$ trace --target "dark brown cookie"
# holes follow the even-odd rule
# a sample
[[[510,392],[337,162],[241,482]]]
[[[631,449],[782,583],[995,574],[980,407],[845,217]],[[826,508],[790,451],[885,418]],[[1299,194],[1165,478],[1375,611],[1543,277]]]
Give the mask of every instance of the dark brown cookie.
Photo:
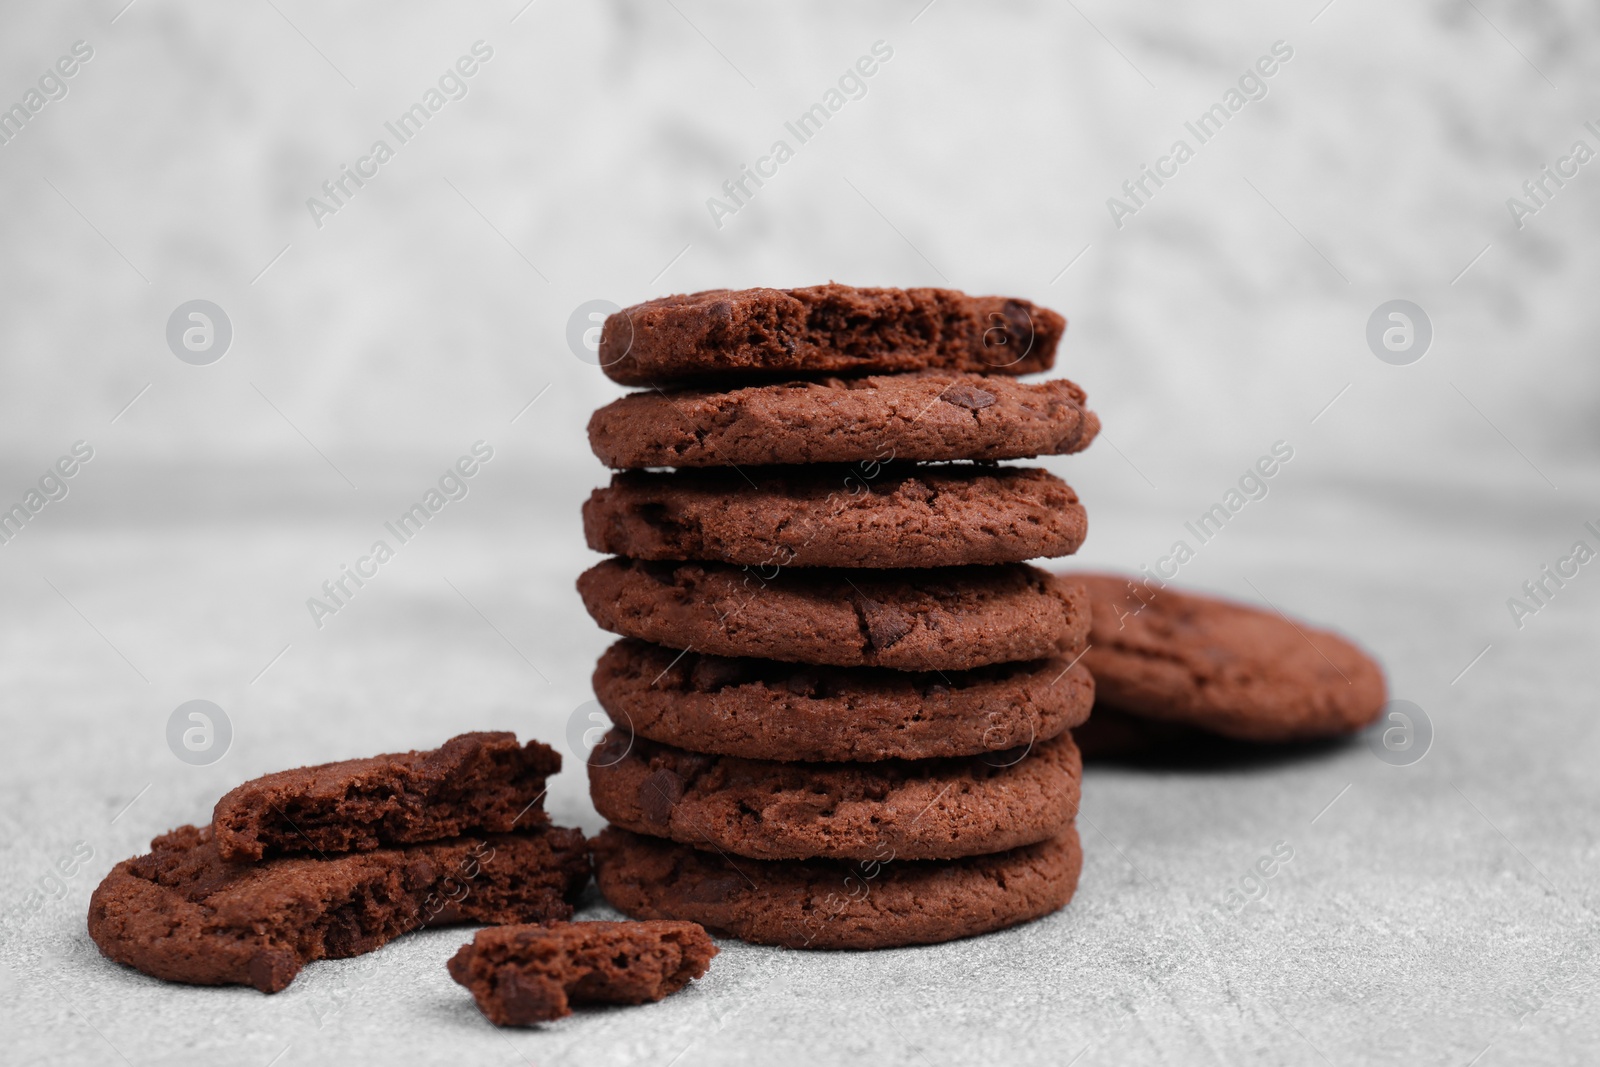
[[[592,803],[602,816],[625,829],[739,856],[770,860],[822,857],[845,859],[943,859],[1003,851],[1056,836],[1072,823],[1078,807],[1082,763],[1070,732],[1008,752],[963,758],[862,763],[804,763],[755,760],[691,752],[614,730],[592,751],[588,768]]]
[[[1292,621],[1281,614],[1215,598],[1186,594],[1139,579],[1076,572],[1068,576],[1087,583],[1093,605],[1093,624],[1085,663],[1096,678],[1097,703],[1128,714],[1186,724],[1229,737],[1264,742],[1308,740],[1353,732],[1374,721],[1386,701],[1385,677],[1377,663],[1345,638]]]
[[[902,461],[1000,460],[1082,451],[1099,432],[1099,418],[1084,408],[1084,390],[1064,379],[1029,384],[1002,377],[930,373],[788,382],[729,390],[642,391],[623,397],[593,413],[587,430],[595,456],[613,468],[733,466]]]
[[[1073,655],[1082,648],[1089,626],[1088,598],[1081,587],[1024,564],[893,571],[834,570],[815,568],[772,571],[714,563],[628,560],[614,557],[595,566],[578,578],[577,587],[591,616],[604,628],[623,635],[714,654],[838,666],[881,666],[907,670],[961,670],[993,663]]]
[[[559,771],[562,757],[548,746],[534,740],[520,746],[510,731],[460,734],[435,750],[388,754],[277,772],[246,782],[225,795],[215,807],[213,820],[218,850],[225,860],[250,860],[292,852],[336,853],[447,838],[475,832],[503,832],[531,828],[549,821],[541,806],[547,777]]]
[[[463,922],[502,923],[567,919],[590,874],[585,838],[578,830],[551,827],[532,833],[490,835],[318,858],[284,857],[252,865],[223,861],[210,829],[185,826],[153,840],[151,853],[118,863],[91,895],[87,929],[104,956],[164,980],[204,985],[243,984],[271,994],[285,988],[308,961],[361,955],[420,927]]]
[[[709,929],[755,943],[818,949],[872,949],[942,942],[998,930],[1048,915],[1064,906],[1074,894],[1083,860],[1078,835],[1072,827],[1053,839],[1005,852],[950,861],[767,861],[731,858],[611,827],[594,840],[597,882],[607,901],[626,914],[641,919],[677,918],[699,922]]]
[[[481,930],[447,962],[451,977],[471,992],[481,1012],[496,1025],[528,1025],[570,1015],[570,1003],[638,1004],[663,999],[705,974],[718,950],[700,924],[679,921],[590,922],[503,926]]]
[[[966,294],[944,289],[859,288],[831,284],[792,289],[711,290],[656,299],[616,312],[604,322],[597,355],[604,372],[615,381],[635,385],[726,375],[770,378],[777,375],[894,373],[927,369],[1019,375],[1050,369],[1066,322],[1059,314],[1021,299]]]
[[[1015,562],[1074,553],[1088,532],[1085,512],[1068,484],[1041,469],[896,465],[866,471],[859,467],[812,466],[750,469],[698,469],[664,473],[629,471],[615,474],[609,487],[595,490],[582,509],[588,546],[600,552],[644,559],[701,559],[763,567],[916,568]]]
[[[872,668],[818,668],[678,652],[633,639],[616,642],[601,658],[594,675],[595,694],[614,722],[628,726],[638,735],[696,751],[757,759],[815,761],[867,761],[965,756],[999,752],[1054,737],[1087,718],[1094,698],[1094,681],[1083,664],[1061,659],[993,665],[968,671],[916,673]]]

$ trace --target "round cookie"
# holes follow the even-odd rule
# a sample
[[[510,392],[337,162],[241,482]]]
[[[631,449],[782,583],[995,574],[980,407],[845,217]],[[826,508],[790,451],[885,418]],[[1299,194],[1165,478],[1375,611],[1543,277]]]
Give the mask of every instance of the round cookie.
[[[603,322],[597,360],[608,377],[627,385],[641,385],[733,375],[769,379],[778,375],[899,373],[927,369],[1018,375],[1049,370],[1067,323],[1059,314],[1021,299],[993,296],[970,296],[955,290],[931,288],[860,288],[831,284],[789,289],[710,290],[655,299],[613,313]]]
[[[1069,576],[1086,584],[1092,601],[1091,643],[1083,661],[1096,679],[1096,703],[1127,714],[1193,726],[1228,737],[1259,742],[1285,742],[1337,736],[1361,729],[1378,717],[1387,697],[1380,666],[1353,644],[1335,634],[1296,623],[1279,614],[1223,600],[1187,594],[1121,576],[1074,573]]]
[[[1082,587],[1025,564],[893,571],[842,571],[816,568],[770,571],[718,563],[647,561],[611,558],[593,567],[578,578],[577,587],[590,614],[606,630],[676,648],[689,648],[713,654],[839,666],[880,666],[908,670],[962,670],[993,663],[1044,658],[1081,649],[1089,627],[1088,598]]]
[[[1094,682],[1085,665],[1062,659],[998,664],[962,672],[914,673],[872,668],[820,668],[679,652],[627,638],[612,645],[601,658],[593,676],[594,692],[613,721],[641,736],[695,751],[758,759],[814,761],[867,761],[971,756],[1002,751],[1052,738],[1086,719],[1094,699]]]
[[[1101,428],[1098,417],[1084,408],[1085,393],[1065,378],[1029,384],[997,376],[927,373],[785,382],[720,391],[690,389],[671,392],[644,391],[625,396],[594,412],[587,431],[594,454],[612,468],[736,466],[904,461],[999,460],[1078,452],[1087,447]]]
[[[614,730],[591,753],[588,768],[591,798],[598,813],[624,829],[744,857],[772,860],[822,857],[844,859],[945,859],[1003,851],[1056,836],[1074,821],[1079,799],[1081,761],[1069,730],[1030,747],[982,756],[940,760],[888,760],[871,763],[790,763],[695,753]]]
[[[1079,837],[1072,826],[1055,838],[1002,853],[946,861],[769,861],[734,859],[610,827],[593,842],[597,883],[604,897],[616,908],[635,919],[677,918],[698,922],[709,929],[755,943],[814,949],[874,949],[943,942],[998,930],[1045,916],[1068,904],[1075,890],[1083,861]]]
[[[642,559],[710,560],[761,567],[917,568],[1019,562],[1034,558],[1072,554],[1087,533],[1086,513],[1069,485],[1044,470],[966,465],[924,466],[894,464],[750,469],[691,469],[667,473],[628,471],[615,474],[609,487],[595,490],[582,509],[588,546],[600,552]]]

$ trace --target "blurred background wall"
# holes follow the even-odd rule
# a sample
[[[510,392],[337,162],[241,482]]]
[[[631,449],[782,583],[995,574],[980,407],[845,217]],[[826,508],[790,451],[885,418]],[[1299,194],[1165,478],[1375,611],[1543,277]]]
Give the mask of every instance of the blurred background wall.
[[[551,390],[515,430],[544,465],[589,465],[580,431],[586,412],[616,391],[566,348],[566,321],[576,305],[712,287],[818,283],[937,285],[1020,294],[1063,310],[1072,323],[1059,368],[1086,384],[1118,449],[1157,485],[1180,481],[1216,456],[1233,465],[1308,422],[1347,382],[1352,389],[1314,426],[1332,465],[1362,476],[1433,481],[1447,456],[1531,474],[1505,437],[1547,473],[1592,458],[1600,442],[1595,300],[1600,164],[1587,166],[1518,230],[1505,203],[1580,138],[1600,149],[1584,120],[1600,120],[1599,11],[1591,4],[1442,0],[1399,6],[1359,0],[1194,5],[1078,3],[754,5],[700,2],[315,5],[291,0],[213,5],[115,1],[0,8],[0,104],[17,101],[80,39],[94,55],[1,151],[1,433],[7,462],[29,471],[81,436],[140,462],[306,462],[306,481],[341,485],[285,418],[355,481],[407,454],[433,460],[498,427],[547,384]],[[1161,155],[1278,40],[1293,52],[1245,108],[1118,229],[1105,202]],[[1405,369],[1379,364],[1363,342],[1368,313],[1396,296],[1422,305],[1436,330],[1427,358]],[[163,340],[168,313],[193,297],[220,304],[236,331],[227,357],[201,370],[177,362]],[[409,144],[384,130],[479,40],[493,54]],[[784,130],[880,40],[893,55],[804,146]],[[747,205],[715,226],[705,202],[782,137],[798,149]],[[316,222],[305,202],[383,137],[398,151],[341,211]],[[108,421],[148,383],[149,392],[113,426]]]

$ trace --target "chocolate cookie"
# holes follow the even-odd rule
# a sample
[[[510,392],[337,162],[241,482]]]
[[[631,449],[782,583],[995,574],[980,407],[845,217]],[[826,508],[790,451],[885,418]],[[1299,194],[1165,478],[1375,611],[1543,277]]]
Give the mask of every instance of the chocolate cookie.
[[[638,1004],[662,999],[705,974],[718,949],[701,926],[693,922],[649,921],[645,922],[589,922],[491,927],[480,931],[447,964],[451,977],[471,992],[481,1012],[496,1025],[526,1025],[571,1015],[570,1003]]]
[[[862,763],[801,763],[758,760],[695,753],[614,730],[592,751],[588,767],[591,799],[601,816],[626,829],[739,856],[771,860],[822,857],[846,859],[944,859],[1006,850],[1056,836],[1074,821],[1079,798],[1082,763],[1069,731],[1029,747],[977,757]]]
[[[361,955],[422,926],[465,922],[498,923],[563,920],[590,877],[585,838],[579,831],[551,826],[537,832],[456,838],[449,841],[343,854],[327,859],[284,857],[250,865],[224,862],[210,829],[185,826],[154,839],[151,853],[118,863],[91,895],[87,929],[104,956],[161,979],[201,985],[245,984],[267,993],[282,991],[308,961]]]
[[[520,746],[511,732],[480,732],[458,735],[436,750],[388,754],[277,772],[244,783],[225,795],[215,807],[213,821],[218,851],[226,860],[257,860],[266,855],[308,851],[323,854],[374,849],[381,846],[435,840],[473,832],[508,832],[549,822],[541,806],[547,777],[559,771],[562,757],[548,746],[534,740]]]
[[[819,949],[870,949],[943,942],[1001,929],[1044,916],[1064,906],[1074,894],[1082,862],[1079,839],[1073,827],[1049,840],[1005,852],[950,861],[767,861],[730,858],[611,827],[593,841],[598,885],[606,899],[622,912],[640,919],[678,918],[700,922],[709,929],[756,943]]]
[[[1084,390],[1064,379],[1029,384],[993,376],[930,373],[788,382],[729,390],[643,391],[626,396],[594,412],[587,429],[594,454],[612,468],[683,467],[908,461],[998,460],[1077,452],[1087,447],[1101,428],[1097,416],[1084,408]]]
[[[612,558],[595,566],[578,578],[577,587],[591,616],[605,629],[664,645],[716,654],[840,666],[881,666],[907,670],[962,670],[991,663],[1035,659],[1080,651],[1089,629],[1088,597],[1080,587],[1024,564],[894,571],[805,569],[772,571],[717,563],[646,561]]]
[[[1278,613],[1213,598],[1193,595],[1123,576],[1074,573],[1069,576],[1087,584],[1093,605],[1093,624],[1085,663],[1096,678],[1096,703],[1131,715],[1186,724],[1245,741],[1278,742],[1330,737],[1359,730],[1377,718],[1387,698],[1382,668],[1356,646],[1335,634],[1296,623]]]
[[[664,473],[628,471],[614,475],[610,487],[595,490],[582,509],[588,546],[600,552],[644,559],[702,559],[764,567],[916,568],[1015,562],[1074,553],[1088,532],[1085,512],[1069,485],[1042,469],[895,465],[874,468],[819,466],[750,469],[698,469]]]
[[[606,375],[623,384],[638,385],[733,374],[769,378],[777,375],[894,373],[927,369],[1019,375],[1050,369],[1066,322],[1059,314],[1021,299],[991,296],[972,297],[954,290],[866,288],[829,284],[793,289],[712,290],[655,299],[614,313],[604,321],[597,355]]]
[[[628,726],[640,736],[700,752],[769,760],[860,761],[954,757],[999,752],[1054,737],[1087,718],[1094,698],[1094,681],[1083,664],[1061,659],[992,665],[967,671],[914,673],[872,668],[819,668],[678,652],[632,639],[617,642],[601,657],[593,678],[596,695],[614,722]]]

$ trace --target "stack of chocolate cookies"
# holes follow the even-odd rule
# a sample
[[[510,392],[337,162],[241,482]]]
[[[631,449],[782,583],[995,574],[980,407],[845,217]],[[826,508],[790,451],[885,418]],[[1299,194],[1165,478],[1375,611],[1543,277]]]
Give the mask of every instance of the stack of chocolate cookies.
[[[1031,920],[1064,906],[1075,889],[1082,856],[1074,826],[1082,765],[1070,731],[1090,713],[1094,680],[1079,663],[1091,617],[1084,589],[1023,562],[1074,553],[1086,534],[1085,512],[1070,487],[1046,471],[996,462],[1082,450],[1099,430],[1081,389],[1064,379],[1023,384],[1017,376],[1050,369],[1065,320],[1026,301],[930,289],[860,289],[831,285],[791,290],[712,291],[651,301],[610,316],[599,349],[605,373],[622,384],[648,386],[597,411],[588,429],[595,454],[620,472],[583,507],[589,547],[612,555],[578,579],[590,615],[623,638],[603,655],[594,677],[596,694],[616,725],[590,756],[591,799],[611,824],[594,843],[597,882],[610,903],[635,918],[691,920],[750,941],[814,948],[871,948],[949,940]]]

